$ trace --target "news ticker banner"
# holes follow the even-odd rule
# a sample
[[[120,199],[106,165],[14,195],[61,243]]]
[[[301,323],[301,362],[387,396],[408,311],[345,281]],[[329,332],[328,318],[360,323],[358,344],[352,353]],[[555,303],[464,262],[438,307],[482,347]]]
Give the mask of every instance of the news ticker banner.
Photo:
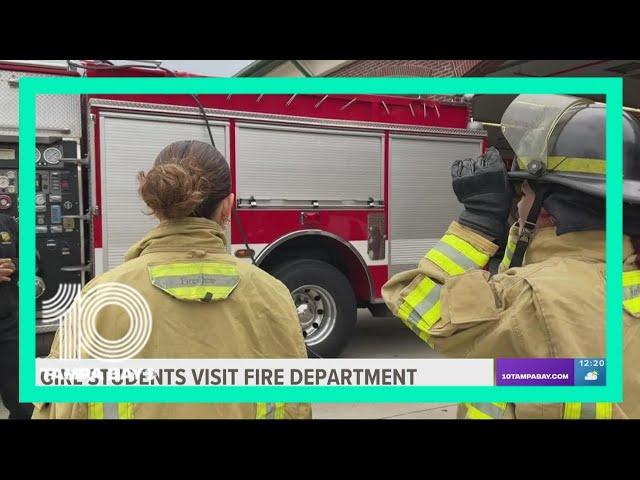
[[[228,386],[446,386],[606,386],[606,360],[601,358],[577,359],[198,359],[140,359],[116,361],[112,360],[60,360],[43,358],[36,360],[36,386],[53,386]]]

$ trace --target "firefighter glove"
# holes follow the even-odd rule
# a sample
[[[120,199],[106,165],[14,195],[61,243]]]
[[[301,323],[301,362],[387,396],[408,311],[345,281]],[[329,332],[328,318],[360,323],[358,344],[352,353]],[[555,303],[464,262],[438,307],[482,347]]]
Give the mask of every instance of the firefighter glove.
[[[505,237],[508,227],[508,217],[515,195],[514,189],[508,179],[506,168],[497,149],[490,147],[485,154],[473,159],[458,160],[453,163],[452,168],[453,189],[459,201],[464,205],[464,209],[459,218],[459,223],[500,242]]]

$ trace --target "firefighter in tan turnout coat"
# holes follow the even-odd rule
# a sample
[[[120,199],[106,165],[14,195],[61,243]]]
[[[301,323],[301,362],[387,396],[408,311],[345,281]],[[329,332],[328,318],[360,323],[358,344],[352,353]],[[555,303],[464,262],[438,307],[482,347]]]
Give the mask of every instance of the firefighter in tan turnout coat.
[[[605,357],[605,107],[572,97],[552,95],[521,95],[507,109],[502,120],[503,132],[517,156],[511,172],[507,172],[497,150],[491,148],[482,157],[455,162],[452,168],[453,190],[465,208],[459,219],[453,222],[438,244],[424,255],[416,269],[395,275],[383,286],[383,296],[391,311],[432,348],[449,356],[462,358],[537,357],[562,358]],[[640,133],[640,124],[624,113],[624,241],[623,248],[624,369],[624,401],[620,403],[511,404],[503,403],[468,403],[459,405],[458,417],[477,419],[517,418],[580,419],[640,418],[640,356]],[[492,278],[486,268],[505,233],[508,216],[515,192],[514,185],[521,188],[522,197],[518,205],[520,221],[510,229],[504,257],[497,273]]]
[[[128,251],[123,264],[93,280],[85,288],[85,293],[109,282],[118,282],[134,288],[147,300],[151,310],[153,326],[149,340],[136,358],[195,359],[218,358],[307,358],[306,349],[295,306],[288,290],[283,284],[259,268],[246,264],[227,253],[224,224],[228,221],[234,201],[227,162],[214,147],[198,141],[183,141],[169,145],[158,155],[154,167],[146,174],[140,174],[140,195],[161,222]],[[56,403],[37,404],[33,418],[114,419],[175,418],[300,419],[311,418],[310,404],[292,403]],[[129,329],[129,321],[122,309],[109,306],[99,311],[96,322],[99,333],[107,339],[120,339]],[[57,334],[49,357],[58,357],[59,351]]]

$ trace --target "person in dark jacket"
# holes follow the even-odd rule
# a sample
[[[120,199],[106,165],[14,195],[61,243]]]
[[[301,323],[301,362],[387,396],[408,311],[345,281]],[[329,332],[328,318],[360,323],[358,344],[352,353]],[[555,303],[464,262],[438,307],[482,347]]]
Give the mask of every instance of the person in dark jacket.
[[[4,214],[0,214],[0,395],[5,406],[9,411],[9,419],[30,419],[34,406],[30,403],[19,403],[19,383],[18,378],[19,366],[18,341],[18,226],[15,218]]]

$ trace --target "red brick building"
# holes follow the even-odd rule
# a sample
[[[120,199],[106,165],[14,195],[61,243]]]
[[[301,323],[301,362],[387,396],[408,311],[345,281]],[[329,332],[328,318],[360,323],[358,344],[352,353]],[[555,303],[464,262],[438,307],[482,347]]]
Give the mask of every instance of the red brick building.
[[[268,76],[285,77],[301,76],[312,77],[412,77],[418,76],[431,77],[493,76],[508,77],[624,77],[624,105],[636,114],[640,113],[640,60],[459,60],[386,60],[370,59],[368,60],[257,60],[239,72],[236,76],[253,77],[264,77]]]
[[[359,77],[414,77],[418,76],[427,77],[457,77],[482,75],[481,71],[487,69],[486,60],[360,60],[349,64],[333,72],[328,76]]]
[[[237,76],[300,76],[363,77],[414,77],[418,76],[437,77],[483,76],[493,68],[503,63],[505,60],[379,60],[257,60],[238,73]]]
[[[370,59],[368,60],[257,60],[239,72],[236,76],[255,77],[411,77],[491,77],[624,77],[624,95],[623,102],[628,111],[640,117],[640,60],[441,60],[386,60]],[[510,149],[497,126],[505,109],[514,96],[478,95],[474,97],[471,114],[476,121],[484,122],[488,132],[490,144],[496,146],[506,154]],[[463,97],[447,97],[437,96],[437,100],[460,102]],[[593,95],[594,100],[604,101],[601,96]]]

